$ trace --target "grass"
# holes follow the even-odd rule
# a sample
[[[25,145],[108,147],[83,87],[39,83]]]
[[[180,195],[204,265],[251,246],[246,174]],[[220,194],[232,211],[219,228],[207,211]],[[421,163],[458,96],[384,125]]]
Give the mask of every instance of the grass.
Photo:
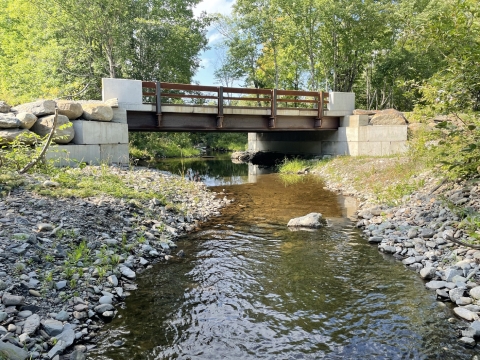
[[[284,160],[278,167],[278,172],[281,174],[296,174],[302,172],[306,171],[305,170],[310,168],[317,163],[316,161],[300,159],[296,158],[291,160],[285,159]]]

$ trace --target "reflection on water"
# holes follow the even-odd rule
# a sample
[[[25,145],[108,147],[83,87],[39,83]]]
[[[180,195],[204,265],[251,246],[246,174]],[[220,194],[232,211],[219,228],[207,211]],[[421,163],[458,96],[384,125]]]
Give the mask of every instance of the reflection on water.
[[[120,309],[118,317],[107,327],[99,348],[91,358],[96,359],[325,359],[470,359],[474,352],[457,344],[454,327],[446,319],[452,315],[450,309],[436,302],[434,294],[426,290],[421,279],[398,262],[381,254],[363,239],[344,216],[347,210],[343,205],[351,202],[324,190],[319,178],[307,177],[295,185],[285,184],[277,174],[257,176],[256,183],[220,187],[237,200],[218,218],[205,225],[203,229],[179,241],[179,247],[188,255],[183,259],[176,259],[169,264],[159,264],[139,277],[139,289],[127,299],[125,309]],[[329,226],[312,232],[290,231],[284,226],[291,217],[303,215],[313,211],[321,212],[328,220]],[[118,339],[125,343],[118,347],[110,345]]]

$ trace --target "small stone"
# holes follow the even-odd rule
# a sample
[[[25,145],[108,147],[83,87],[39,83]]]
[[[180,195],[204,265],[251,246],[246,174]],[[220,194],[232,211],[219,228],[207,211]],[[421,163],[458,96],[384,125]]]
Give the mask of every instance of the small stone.
[[[103,304],[96,306],[94,309],[97,314],[102,314],[107,311],[111,311],[115,309],[114,308],[113,305],[109,304]]]
[[[415,228],[410,228],[408,231],[407,236],[409,239],[413,239],[413,238],[417,237],[418,233],[417,229]]]
[[[31,316],[32,315],[32,311],[26,310],[22,311],[20,311],[17,315],[18,317],[23,318],[27,318]]]
[[[103,312],[102,315],[103,317],[108,318],[113,318],[114,316],[114,312],[112,311],[105,311],[107,312]]]
[[[1,311],[0,314],[0,322],[2,322],[7,319],[8,315],[6,312]]]
[[[52,319],[47,319],[42,322],[42,325],[46,333],[50,336],[55,336],[59,334],[63,331],[63,325],[60,321]]]
[[[125,266],[121,266],[120,269],[121,274],[127,278],[132,280],[136,278],[136,275],[134,271]]]
[[[476,341],[472,338],[463,337],[459,339],[459,342],[469,347],[475,347],[476,345]]]
[[[39,223],[38,225],[37,223],[37,229],[42,232],[51,231],[55,228],[54,227],[52,224],[43,223]]]
[[[30,334],[30,335],[35,333],[39,327],[40,325],[40,319],[39,315],[35,314],[33,314],[26,319],[23,330],[25,333]]]
[[[111,275],[107,277],[107,279],[114,287],[118,286],[118,280],[116,276],[115,275]]]
[[[436,289],[440,289],[446,287],[446,284],[448,284],[444,281],[431,281],[425,284],[425,286],[429,289],[435,290]]]
[[[112,302],[112,297],[108,296],[103,296],[99,299],[99,303],[102,304],[112,304],[113,300]]]
[[[14,331],[15,333],[17,328],[16,325],[12,324],[9,324],[7,328],[8,331],[13,333]]]
[[[462,297],[463,297],[465,290],[464,288],[456,288],[451,290],[450,289],[449,294],[450,299],[453,303],[457,303],[455,302]]]
[[[6,306],[16,306],[21,305],[24,303],[25,299],[23,296],[19,296],[8,294],[4,294],[2,298],[2,303]]]
[[[30,289],[29,291],[30,295],[34,296],[35,297],[41,297],[41,296],[40,292],[36,291],[37,290]]]
[[[462,306],[468,305],[472,303],[472,299],[469,297],[460,297],[456,302],[457,305]]]
[[[423,279],[427,279],[427,280],[431,279],[435,276],[436,270],[436,268],[429,266],[431,267],[426,267],[420,270],[420,275]]]
[[[57,290],[61,290],[65,288],[67,285],[67,281],[63,280],[58,282],[54,285],[56,286]]]
[[[457,307],[453,309],[456,315],[468,321],[478,320],[478,315],[475,313],[465,308],[461,307]]]
[[[374,237],[370,237],[368,240],[369,243],[381,243],[383,239],[383,237],[377,236],[372,236]]]
[[[67,311],[61,310],[55,317],[56,320],[64,322],[64,321],[68,321],[69,317],[69,313]]]
[[[480,286],[477,286],[473,288],[470,291],[470,296],[475,299],[478,300],[480,299]]]

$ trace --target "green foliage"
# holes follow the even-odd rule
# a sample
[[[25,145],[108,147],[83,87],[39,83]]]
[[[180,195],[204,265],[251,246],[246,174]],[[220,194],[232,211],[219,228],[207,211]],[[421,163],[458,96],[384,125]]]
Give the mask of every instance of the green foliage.
[[[278,171],[282,174],[296,174],[300,172],[303,172],[311,167],[313,163],[312,161],[297,158],[289,160],[290,159],[284,159],[284,160],[278,167]]]
[[[207,45],[206,30],[211,20],[206,14],[194,18],[192,9],[200,0],[114,0],[107,2],[100,0],[87,0],[79,2],[75,0],[0,0],[1,11],[0,16],[0,98],[14,104],[41,98],[71,97],[76,98],[97,98],[101,95],[101,77],[145,79],[175,82],[189,82],[200,63],[198,55]]]
[[[438,124],[438,150],[441,157],[439,162],[446,171],[446,175],[454,179],[461,177],[469,177],[480,172],[480,114],[472,114],[459,116],[455,115],[458,124],[456,125],[451,122],[444,121]]]
[[[201,151],[195,149],[188,133],[132,133],[130,137],[131,155],[135,158],[146,159],[144,158],[150,159],[168,157],[188,157],[198,155]]]

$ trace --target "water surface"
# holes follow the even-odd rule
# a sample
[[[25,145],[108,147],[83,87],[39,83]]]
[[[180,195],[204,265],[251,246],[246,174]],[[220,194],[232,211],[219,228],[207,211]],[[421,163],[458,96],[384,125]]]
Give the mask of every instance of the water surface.
[[[451,309],[436,301],[433,292],[427,291],[418,275],[406,269],[401,263],[381,254],[364,240],[346,217],[345,200],[323,189],[323,183],[316,177],[305,177],[301,182],[293,184],[276,174],[258,175],[260,170],[251,168],[249,177],[245,165],[233,178],[231,174],[221,180],[222,174],[201,173],[205,181],[220,181],[221,186],[212,189],[218,192],[224,192],[236,201],[221,216],[204,225],[201,230],[180,240],[177,245],[188,254],[184,259],[177,258],[168,264],[160,264],[138,277],[139,289],[128,298],[118,317],[106,327],[99,347],[91,359],[385,359],[470,359],[474,352],[458,344],[454,326],[446,320],[452,316]],[[317,231],[289,231],[285,225],[290,218],[303,215],[313,211],[322,213],[328,220],[328,226]],[[125,343],[120,346],[112,346],[117,339]]]

